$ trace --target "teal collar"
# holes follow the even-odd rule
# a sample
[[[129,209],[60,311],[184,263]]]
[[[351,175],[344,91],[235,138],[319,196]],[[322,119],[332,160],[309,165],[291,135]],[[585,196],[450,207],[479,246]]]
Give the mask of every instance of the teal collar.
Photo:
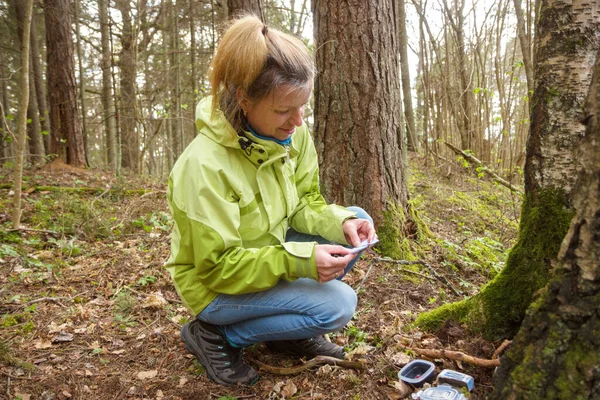
[[[286,140],[282,141],[272,137],[268,137],[260,135],[254,131],[250,125],[249,124],[247,120],[244,120],[245,125],[249,132],[251,133],[258,138],[264,140],[268,140],[273,141],[283,146],[289,146],[291,142],[292,138],[292,136],[288,137]]]

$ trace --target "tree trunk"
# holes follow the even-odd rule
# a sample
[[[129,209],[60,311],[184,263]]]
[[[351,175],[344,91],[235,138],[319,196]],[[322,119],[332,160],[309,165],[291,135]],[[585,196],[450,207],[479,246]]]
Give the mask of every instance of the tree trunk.
[[[83,65],[83,58],[81,42],[80,23],[80,0],[75,0],[75,20],[77,44],[77,53],[79,72],[79,94],[81,107],[82,123],[82,131],[84,146],[86,157],[86,164],[89,164],[87,158],[89,152],[87,122],[85,95],[85,77]]]
[[[517,19],[517,32],[522,54],[524,67],[526,72],[527,85],[528,89],[528,96],[532,95],[534,90],[533,71],[533,62],[531,58],[531,45],[530,36],[527,34],[526,23],[521,5],[521,0],[513,0],[513,2]]]
[[[413,152],[417,151],[418,147],[418,143],[413,110],[409,68],[408,57],[408,49],[406,23],[405,0],[398,0],[398,21],[399,33],[400,65],[401,71],[404,112],[407,130],[407,150]]]
[[[264,6],[262,0],[227,0],[228,12],[229,17],[232,18],[240,15],[244,13],[251,13],[255,15],[263,21],[264,21]]]
[[[122,159],[122,167],[136,173],[138,172],[139,156],[139,135],[136,128],[136,78],[137,72],[136,65],[137,61],[133,31],[131,9],[131,4],[129,0],[119,0],[115,2],[122,16],[123,26],[121,42],[121,53],[120,57],[121,81],[120,123],[122,135],[121,147]]]
[[[26,117],[27,128],[26,143],[28,144],[29,152],[28,158],[30,162],[41,165],[44,160],[44,151],[41,137],[40,120],[36,95],[36,90],[33,77],[33,54],[29,54],[28,60],[29,62],[29,69],[28,86],[29,93]],[[26,3],[21,1],[15,1],[14,4],[17,20],[17,29],[19,41],[26,40],[30,42],[27,48],[31,53],[33,43],[36,41],[33,35],[32,24],[33,26],[33,12],[27,17],[25,8],[30,6]],[[26,23],[29,24],[29,34],[25,37],[24,27]],[[25,18],[31,18],[27,22]],[[24,48],[22,41],[21,48]],[[25,86],[20,89],[24,90]]]
[[[38,165],[43,165],[45,160],[44,147],[42,140],[40,121],[40,117],[38,105],[36,88],[33,81],[35,81],[31,57],[34,55],[30,55],[29,84],[29,101],[27,113],[28,124],[29,150],[30,154],[29,158],[32,163]]]
[[[580,152],[582,168],[573,196],[573,201],[576,212],[567,235],[562,243],[559,259],[560,263],[554,278],[528,314],[510,349],[504,357],[495,378],[495,389],[490,399],[600,399],[600,335],[600,316],[598,312],[600,305],[600,72],[600,51],[596,56],[594,79],[589,93],[585,116],[587,127]]]
[[[6,116],[9,112],[8,83],[8,78],[5,71],[5,65],[6,61],[4,52],[0,50],[0,85],[1,95],[0,102],[1,100],[0,117],[0,157],[3,159],[8,159],[10,155],[10,135],[7,131],[7,127],[3,124],[10,122],[6,118]],[[4,41],[0,37],[0,46],[4,46]]]
[[[104,123],[106,132],[107,156],[107,163],[110,170],[116,171],[117,167],[117,140],[114,97],[112,92],[113,88],[112,73],[111,69],[112,65],[112,57],[109,34],[108,5],[109,0],[99,0],[99,11],[101,30],[102,56],[101,64],[102,72],[102,99]]]
[[[45,0],[47,63],[47,79],[50,104],[51,139],[51,153],[56,154],[58,158],[76,167],[85,167],[85,155],[82,132],[77,111],[77,92],[74,69],[73,41],[71,31],[71,16],[68,0]]]
[[[315,142],[321,165],[320,173],[322,193],[328,201],[345,205],[358,205],[366,209],[375,219],[384,252],[391,255],[398,252],[398,244],[404,235],[399,221],[403,216],[409,198],[403,161],[402,124],[399,93],[400,86],[397,62],[398,47],[395,20],[394,0],[381,0],[369,2],[336,0],[313,2],[313,11],[317,53],[316,58],[318,72],[315,87]]]
[[[30,84],[34,84],[35,86],[36,98],[40,117],[39,117],[43,142],[46,155],[49,152],[50,146],[50,125],[49,110],[46,98],[46,90],[43,78],[42,67],[40,60],[40,55],[38,41],[36,18],[35,11],[32,15],[31,36],[31,56],[34,79]]]
[[[584,136],[582,105],[589,87],[596,53],[600,44],[600,13],[596,12],[596,3],[582,3],[576,9],[569,0],[541,0],[536,36],[536,53],[535,90],[531,105],[531,123],[527,146],[525,173],[525,194],[517,243],[511,250],[504,268],[478,295],[456,304],[448,304],[418,317],[417,324],[432,330],[449,318],[466,323],[475,331],[482,331],[487,338],[513,336],[519,328],[534,294],[548,283],[561,244],[573,216],[572,201],[575,182],[581,168],[577,152],[580,140]]]
[[[29,99],[29,89],[30,39],[31,21],[33,5],[33,0],[27,0],[19,5],[23,6],[22,13],[22,24],[19,30],[22,32],[21,37],[21,75],[19,84],[21,97],[19,101],[18,120],[18,129],[17,146],[15,158],[14,177],[15,184],[13,201],[14,205],[12,217],[13,228],[19,228],[21,217],[21,200],[22,178],[27,125],[27,114]]]

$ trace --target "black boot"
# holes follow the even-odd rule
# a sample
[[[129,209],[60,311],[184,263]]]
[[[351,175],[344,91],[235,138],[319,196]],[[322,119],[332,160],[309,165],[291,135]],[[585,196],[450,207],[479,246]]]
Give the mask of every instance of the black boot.
[[[266,347],[272,351],[277,352],[286,353],[303,357],[312,358],[321,355],[328,356],[340,359],[344,358],[344,348],[328,341],[322,336],[318,336],[313,338],[305,339],[278,341],[273,341],[265,342]]]
[[[187,350],[197,358],[200,363],[204,366],[210,379],[220,384],[231,386],[244,385],[252,385],[258,381],[259,377],[255,369],[245,364],[242,359],[242,350],[231,346],[220,331],[216,326],[196,319],[185,324],[181,330],[181,338],[184,343]]]

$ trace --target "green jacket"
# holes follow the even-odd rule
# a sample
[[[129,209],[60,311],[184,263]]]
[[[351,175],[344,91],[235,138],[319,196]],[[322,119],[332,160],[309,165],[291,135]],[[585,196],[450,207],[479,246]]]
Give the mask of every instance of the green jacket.
[[[247,138],[239,137],[220,110],[211,119],[211,98],[207,97],[199,103],[196,110],[196,123],[199,133],[178,159],[170,175],[167,196],[175,223],[171,241],[171,255],[166,264],[179,295],[194,315],[200,313],[219,293],[238,294],[267,290],[283,279],[291,281],[303,277],[318,279],[314,253],[315,243],[285,242],[286,232],[289,226],[299,232],[319,235],[342,244],[347,244],[342,229],[343,221],[356,215],[343,207],[327,204],[320,193],[317,155],[313,141],[305,124],[298,128],[288,148],[270,140],[262,140],[246,131]]]

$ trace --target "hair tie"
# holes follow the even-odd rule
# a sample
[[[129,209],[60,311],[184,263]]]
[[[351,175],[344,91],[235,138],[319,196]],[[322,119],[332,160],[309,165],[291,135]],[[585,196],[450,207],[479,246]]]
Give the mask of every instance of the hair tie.
[[[264,25],[262,30],[262,34],[266,36],[266,35],[268,32],[268,27],[265,25]]]

